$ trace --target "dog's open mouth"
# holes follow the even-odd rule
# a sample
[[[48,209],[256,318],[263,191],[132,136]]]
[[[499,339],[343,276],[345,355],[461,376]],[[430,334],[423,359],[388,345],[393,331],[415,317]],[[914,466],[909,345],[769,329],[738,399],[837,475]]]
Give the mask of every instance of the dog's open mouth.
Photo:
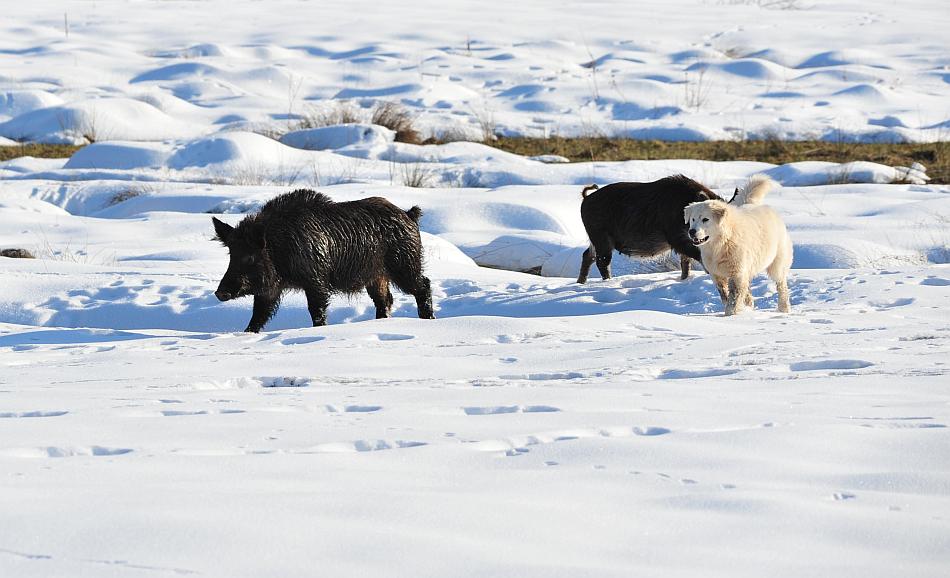
[[[691,238],[691,242],[696,246],[702,245],[703,244],[709,240],[709,236],[707,236],[701,239],[695,238]]]

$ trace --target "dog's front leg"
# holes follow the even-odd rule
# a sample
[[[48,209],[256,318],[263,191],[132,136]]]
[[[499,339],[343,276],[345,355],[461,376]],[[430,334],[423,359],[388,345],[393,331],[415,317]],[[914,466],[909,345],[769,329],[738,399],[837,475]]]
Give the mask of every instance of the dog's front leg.
[[[729,293],[726,278],[721,277],[713,274],[713,280],[718,291],[724,308],[727,304],[727,302]]]
[[[750,304],[751,300],[751,295],[749,291],[749,281],[743,276],[739,276],[730,278],[728,290],[729,291],[728,302],[726,309],[726,315],[733,315],[741,311],[743,307]]]
[[[735,277],[731,277],[728,282],[728,294],[725,307],[725,315],[730,316],[734,315],[740,311],[745,298],[741,280],[740,280]]]

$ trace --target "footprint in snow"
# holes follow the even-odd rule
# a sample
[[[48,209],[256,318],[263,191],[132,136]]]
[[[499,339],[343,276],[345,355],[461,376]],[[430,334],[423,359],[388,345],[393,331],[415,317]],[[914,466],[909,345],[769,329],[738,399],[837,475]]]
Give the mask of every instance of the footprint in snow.
[[[327,405],[326,410],[331,413],[369,413],[376,412],[382,409],[382,406],[372,405],[345,405],[342,407],[331,405]]]
[[[287,338],[280,341],[281,344],[286,345],[298,345],[319,342],[324,340],[327,338],[324,336],[303,336],[301,337]]]
[[[916,300],[913,298],[900,298],[892,301],[882,301],[872,302],[869,304],[881,311],[913,304]]]
[[[415,335],[401,334],[380,333],[373,336],[380,341],[395,341],[410,340],[415,338]]]
[[[658,377],[658,379],[686,379],[723,376],[739,373],[739,369],[730,369],[712,368],[710,369],[690,370],[672,369],[663,370]]]
[[[828,359],[822,360],[796,362],[789,364],[790,370],[795,372],[804,371],[827,370],[852,370],[866,368],[874,365],[872,362],[854,359],[841,359],[835,360]]]

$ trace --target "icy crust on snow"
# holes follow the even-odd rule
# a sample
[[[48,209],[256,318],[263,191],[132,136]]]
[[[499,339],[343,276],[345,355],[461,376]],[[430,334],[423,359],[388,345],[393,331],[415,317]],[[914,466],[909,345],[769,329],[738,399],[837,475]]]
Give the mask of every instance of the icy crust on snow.
[[[312,3],[274,0],[264,10],[258,2],[214,0],[176,3],[172,11],[162,2],[73,2],[54,0],[16,6],[0,26],[0,137],[74,143],[105,139],[154,140],[254,127],[285,131],[334,100],[348,100],[366,116],[375,101],[395,101],[411,109],[425,134],[480,135],[487,131],[529,136],[602,134],[664,140],[772,138],[883,142],[946,140],[948,126],[946,33],[950,20],[941,3],[930,0],[905,2],[769,3],[688,0],[600,3],[595,10],[580,4],[552,7],[540,1],[517,6],[493,0],[474,5],[433,6],[420,0],[384,6],[364,1]]]

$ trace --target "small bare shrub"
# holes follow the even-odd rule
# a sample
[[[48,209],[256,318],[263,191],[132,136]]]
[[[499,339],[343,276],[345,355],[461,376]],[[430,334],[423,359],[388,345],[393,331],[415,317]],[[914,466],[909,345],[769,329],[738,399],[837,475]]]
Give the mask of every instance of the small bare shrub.
[[[398,166],[402,185],[415,188],[427,188],[433,186],[436,176],[435,171],[422,163],[400,163]]]
[[[705,80],[706,67],[701,67],[695,75],[691,77],[689,72],[685,72],[684,91],[684,100],[686,107],[691,108],[697,111],[704,106],[708,99],[711,87]]]
[[[300,179],[303,172],[306,167],[302,165],[298,166],[285,165],[281,163],[275,166],[270,166],[263,163],[255,163],[248,161],[239,166],[232,166],[228,170],[215,173],[210,181],[217,184],[223,184],[243,186],[292,186]]]
[[[345,101],[333,101],[332,105],[323,108],[311,107],[302,115],[297,124],[293,126],[293,130],[300,130],[345,124],[358,123],[363,122],[361,111],[356,106],[349,102]]]
[[[396,133],[395,141],[412,144],[420,144],[422,141],[420,133],[413,126],[414,118],[406,108],[400,104],[388,101],[384,101],[377,104],[373,111],[370,123],[388,128]]]

